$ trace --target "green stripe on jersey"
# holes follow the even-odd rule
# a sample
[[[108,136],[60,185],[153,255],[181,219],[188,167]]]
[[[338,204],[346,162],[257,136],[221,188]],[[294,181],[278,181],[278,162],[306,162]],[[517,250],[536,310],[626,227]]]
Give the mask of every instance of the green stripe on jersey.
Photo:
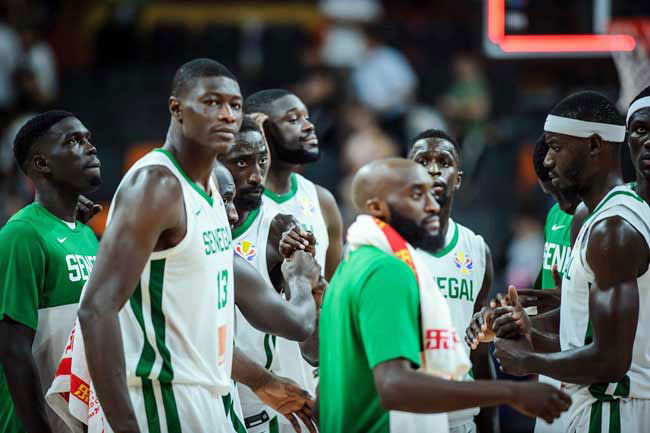
[[[149,293],[150,293],[152,322],[154,327],[156,345],[163,361],[158,380],[165,383],[171,383],[174,376],[171,361],[171,355],[165,340],[165,317],[162,309],[163,291],[163,287],[165,264],[165,259],[151,261],[150,270]]]
[[[242,235],[252,224],[260,213],[261,207],[260,206],[249,213],[245,221],[239,226],[232,230],[232,239],[235,239]]]
[[[146,330],[144,322],[142,302],[142,292],[141,285],[140,282],[130,299],[129,303],[139,325],[143,333],[143,348],[136,369],[135,375],[144,379],[149,377],[155,360],[155,353],[153,348],[149,342],[146,334]]]
[[[153,389],[152,381],[150,379],[143,377],[142,380],[142,389],[145,407],[145,413],[147,421],[148,433],[160,433],[161,431],[160,421],[157,408],[157,405]]]
[[[269,424],[269,433],[279,433],[279,424],[277,416],[274,416],[271,420]]]
[[[610,414],[609,429],[609,433],[621,433],[621,428],[620,405],[620,400],[617,400],[610,403]]]
[[[170,383],[162,383],[160,384],[164,407],[168,433],[182,433],[181,426],[172,384]]]
[[[614,197],[618,195],[624,195],[629,196],[640,202],[644,202],[644,200],[637,194],[633,191],[619,191],[621,190],[608,194],[595,209],[584,219],[583,225],[604,206],[604,204]]]
[[[449,244],[439,251],[432,253],[433,256],[439,258],[444,256],[452,250],[454,249],[458,242],[459,236],[458,224],[454,221],[454,231],[453,236]]]

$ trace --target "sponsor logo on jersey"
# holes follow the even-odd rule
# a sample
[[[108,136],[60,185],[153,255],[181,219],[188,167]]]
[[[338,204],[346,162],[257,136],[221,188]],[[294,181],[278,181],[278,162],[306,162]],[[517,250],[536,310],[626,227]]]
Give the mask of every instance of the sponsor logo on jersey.
[[[462,275],[469,275],[473,267],[473,262],[471,258],[467,255],[461,251],[458,251],[454,258],[454,263],[457,269],[459,269]]]
[[[243,240],[238,243],[235,247],[235,252],[248,261],[253,262],[256,256],[256,249],[253,243],[247,240]]]
[[[298,204],[303,214],[307,216],[313,216],[315,212],[315,206],[313,202],[306,196],[304,195],[300,195],[297,199]]]
[[[454,349],[455,345],[460,342],[454,329],[426,329],[426,350],[445,350]]]

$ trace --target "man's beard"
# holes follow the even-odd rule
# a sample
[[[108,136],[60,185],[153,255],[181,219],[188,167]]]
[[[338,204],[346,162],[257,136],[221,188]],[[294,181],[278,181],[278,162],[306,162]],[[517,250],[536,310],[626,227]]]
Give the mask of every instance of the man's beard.
[[[262,193],[256,198],[251,198],[243,194],[242,195],[236,194],[234,200],[235,207],[239,213],[252,211],[260,207],[262,202]],[[242,190],[242,193],[246,191]]]
[[[287,149],[279,145],[275,145],[276,156],[278,159],[287,163],[294,164],[305,164],[315,162],[319,160],[321,156],[320,147],[314,152],[308,151],[303,148],[302,147],[296,150],[291,150]]]
[[[403,237],[405,241],[415,248],[418,248],[431,253],[434,253],[444,246],[444,236],[440,233],[436,235],[432,235],[425,229],[411,219],[403,215],[391,207],[390,209],[391,215],[390,225],[394,229]]]

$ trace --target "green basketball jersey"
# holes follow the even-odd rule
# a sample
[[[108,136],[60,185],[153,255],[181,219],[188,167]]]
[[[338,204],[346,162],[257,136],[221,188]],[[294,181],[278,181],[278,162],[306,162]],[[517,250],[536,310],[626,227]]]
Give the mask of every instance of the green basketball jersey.
[[[38,203],[32,203],[16,213],[0,231],[0,269],[4,270],[0,278],[0,319],[9,318],[33,329],[36,333],[32,349],[39,373],[44,395],[52,380],[74,322],[82,288],[91,273],[98,247],[98,241],[90,228],[80,223],[67,223],[52,214]],[[24,432],[15,413],[2,366],[0,366],[0,433]]]
[[[571,224],[574,216],[562,211],[557,203],[550,210],[547,215],[545,226],[545,241],[543,262],[541,271],[535,288],[540,289],[554,289],[555,285],[552,275],[552,268],[554,264],[557,264],[559,274],[562,278],[568,264],[571,250]]]

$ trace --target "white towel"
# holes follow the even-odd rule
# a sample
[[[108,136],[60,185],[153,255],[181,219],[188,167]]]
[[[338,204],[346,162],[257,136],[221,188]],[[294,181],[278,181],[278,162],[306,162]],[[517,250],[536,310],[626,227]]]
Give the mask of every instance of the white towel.
[[[412,246],[407,243],[389,224],[368,215],[360,215],[347,231],[347,240],[352,251],[364,245],[371,245],[381,250],[394,255],[405,262],[415,273],[419,286],[422,334],[422,363],[421,370],[433,375],[448,379],[460,380],[470,369],[471,363],[453,326],[447,302],[440,292],[434,280],[425,265],[421,264]]]
[[[83,425],[88,426],[88,432],[96,432],[107,433],[111,431],[100,405],[91,381],[86,359],[84,343],[78,318],[70,334],[69,340],[57,369],[53,382],[46,395],[45,399],[50,406],[63,420],[73,433],[83,433]]]

